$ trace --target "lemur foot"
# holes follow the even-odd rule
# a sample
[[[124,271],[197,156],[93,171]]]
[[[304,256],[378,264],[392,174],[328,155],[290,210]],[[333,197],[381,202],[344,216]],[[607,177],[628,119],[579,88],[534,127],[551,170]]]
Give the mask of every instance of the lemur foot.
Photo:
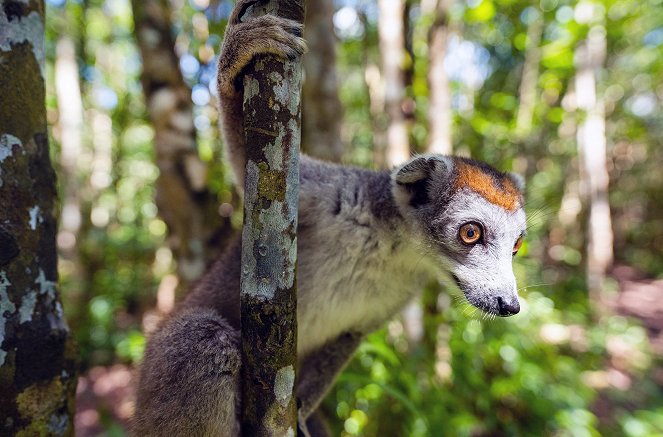
[[[243,22],[229,23],[224,40],[218,65],[218,91],[220,96],[234,95],[240,87],[235,83],[242,69],[246,67],[255,56],[263,54],[274,54],[283,58],[294,59],[306,52],[307,48],[305,41],[302,37],[303,25],[298,22],[274,15],[265,15]],[[235,12],[263,0],[243,0],[236,7],[232,17],[237,20]]]

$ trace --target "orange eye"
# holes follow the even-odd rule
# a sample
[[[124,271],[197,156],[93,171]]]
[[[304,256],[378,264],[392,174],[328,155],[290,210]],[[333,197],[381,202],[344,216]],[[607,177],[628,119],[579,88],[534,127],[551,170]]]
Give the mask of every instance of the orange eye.
[[[478,242],[481,238],[482,233],[481,226],[476,223],[471,222],[461,225],[459,232],[459,236],[462,242],[466,244],[474,244]]]
[[[512,254],[514,255],[518,252],[521,247],[523,242],[523,238],[521,237],[519,237],[515,244],[513,248]]]

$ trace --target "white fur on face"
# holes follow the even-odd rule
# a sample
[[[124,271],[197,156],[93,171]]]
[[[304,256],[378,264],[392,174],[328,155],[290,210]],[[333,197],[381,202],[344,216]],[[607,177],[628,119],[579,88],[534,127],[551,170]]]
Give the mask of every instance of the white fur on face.
[[[443,262],[455,278],[468,301],[475,306],[489,313],[499,315],[500,311],[499,297],[504,305],[518,306],[518,297],[516,283],[512,267],[512,251],[517,239],[524,234],[526,228],[525,213],[522,208],[511,212],[489,202],[478,194],[467,189],[463,189],[454,195],[442,215],[432,223],[436,233],[436,238],[441,247]],[[475,245],[467,245],[462,243],[458,236],[459,228],[467,222],[480,223],[483,232],[482,239]]]

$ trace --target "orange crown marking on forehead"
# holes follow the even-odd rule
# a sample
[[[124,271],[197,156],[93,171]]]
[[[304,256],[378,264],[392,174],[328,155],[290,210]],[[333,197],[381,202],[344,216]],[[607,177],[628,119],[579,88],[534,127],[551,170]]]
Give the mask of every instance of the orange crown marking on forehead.
[[[483,197],[489,202],[501,207],[511,212],[515,211],[522,206],[522,196],[512,180],[508,177],[503,177],[498,181],[492,176],[484,171],[480,168],[462,161],[455,161],[456,178],[454,182],[454,189],[459,190],[463,188],[467,188],[475,192]]]

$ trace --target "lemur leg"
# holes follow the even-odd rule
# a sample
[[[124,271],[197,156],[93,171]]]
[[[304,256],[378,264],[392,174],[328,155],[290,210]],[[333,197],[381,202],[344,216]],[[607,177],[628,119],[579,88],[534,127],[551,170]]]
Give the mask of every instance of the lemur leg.
[[[238,415],[240,408],[238,400],[240,359],[239,344],[239,333],[212,310],[195,308],[177,315],[165,322],[149,342],[139,377],[136,408],[132,432],[136,436],[221,436],[234,437],[239,435]]]
[[[333,384],[337,376],[345,366],[362,340],[362,335],[355,333],[345,333],[312,354],[304,358],[299,367],[299,378],[296,391],[299,403],[298,417],[300,430],[305,437],[319,437],[307,428],[307,420],[316,409]]]
[[[328,425],[327,421],[319,409],[312,413],[306,421],[306,427],[310,435],[314,437],[332,437],[332,433]],[[300,437],[305,434],[300,431],[298,434]]]
[[[240,22],[239,18],[246,8],[253,4],[260,3],[260,0],[239,0],[235,7],[226,30],[218,64],[217,88],[219,93],[222,128],[227,152],[226,156],[230,159],[236,178],[238,189],[243,190],[246,161],[246,149],[242,120],[243,108],[243,90],[241,78],[241,72],[257,55],[272,54],[292,60],[307,51],[305,41],[301,38],[303,27],[301,23],[273,15],[266,15]]]

